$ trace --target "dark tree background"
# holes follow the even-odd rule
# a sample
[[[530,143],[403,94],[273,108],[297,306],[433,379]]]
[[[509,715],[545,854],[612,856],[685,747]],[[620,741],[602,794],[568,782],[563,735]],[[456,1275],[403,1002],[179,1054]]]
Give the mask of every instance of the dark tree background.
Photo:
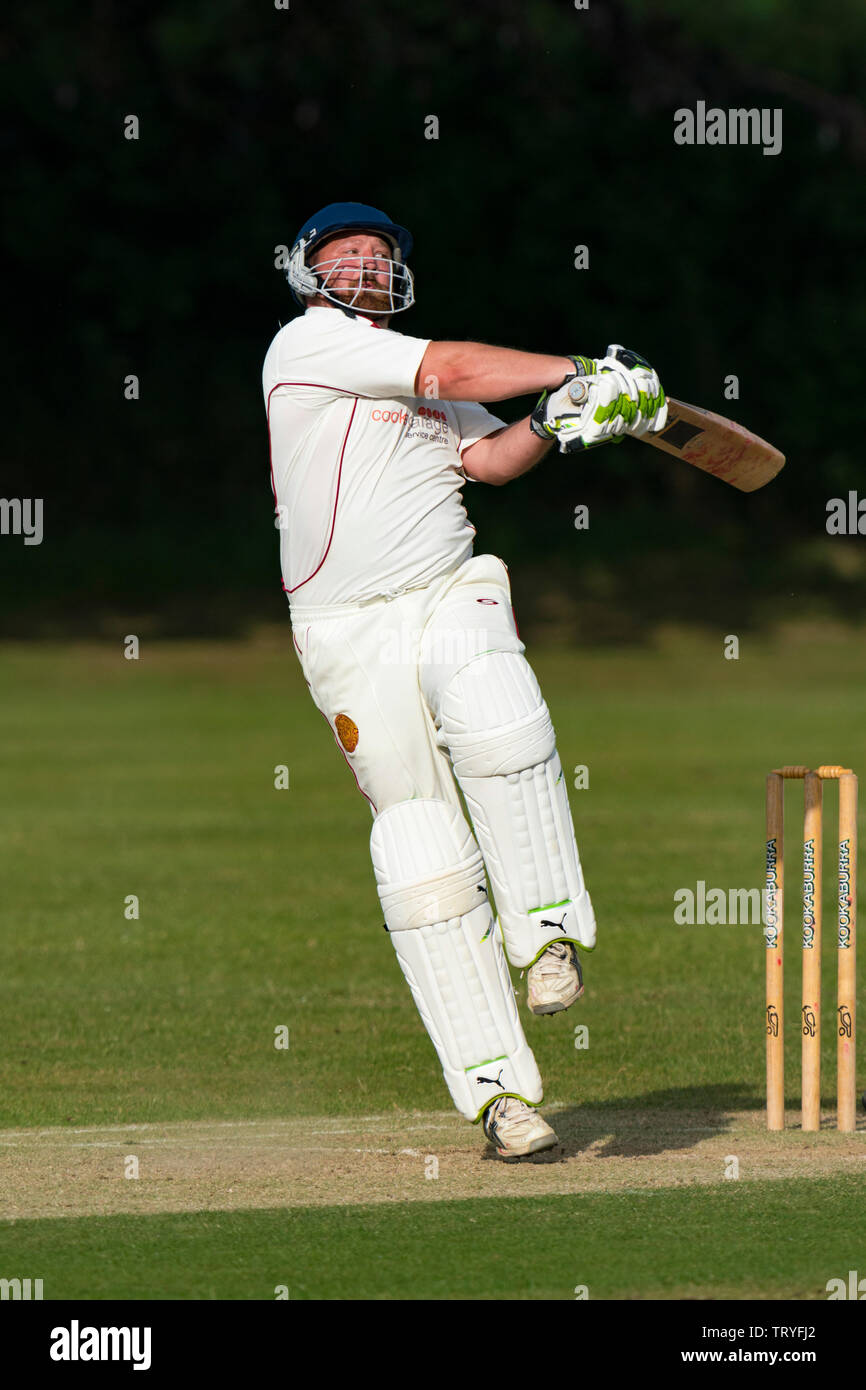
[[[641,639],[660,620],[760,624],[823,615],[863,618],[866,537],[827,537],[826,502],[866,484],[861,458],[864,215],[866,12],[860,0],[737,0],[710,7],[683,0],[527,0],[475,0],[470,4],[292,0],[285,11],[268,0],[54,1],[3,18],[6,317],[3,497],[44,497],[45,537],[40,547],[0,536],[6,636],[102,634],[126,616],[161,634],[237,634],[262,621],[284,620],[259,368],[274,330],[296,311],[273,253],[320,204],[343,198],[372,202],[414,231],[418,305],[392,325],[415,336],[474,338],[535,350],[599,353],[613,340],[647,352],[670,393],[743,420],[787,452],[787,469],[766,491],[745,497],[634,441],[570,462],[555,457],[505,489],[467,488],[479,548],[499,552],[510,565],[522,626],[595,640]],[[673,142],[674,110],[696,104],[783,109],[784,149],[774,158],[753,147],[679,147]],[[123,400],[126,374],[140,377],[141,400]],[[590,506],[589,531],[573,529],[576,504]],[[740,401],[723,400],[724,378],[739,377]],[[589,246],[590,270],[574,269],[574,247]],[[124,139],[126,115],[140,118],[140,139]],[[439,140],[424,139],[425,116],[440,119]],[[494,407],[512,420],[530,401]]]

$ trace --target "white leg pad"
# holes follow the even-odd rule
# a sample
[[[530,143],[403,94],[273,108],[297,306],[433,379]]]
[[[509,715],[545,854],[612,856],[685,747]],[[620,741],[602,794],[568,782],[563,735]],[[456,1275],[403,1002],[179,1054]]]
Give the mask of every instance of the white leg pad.
[[[570,940],[590,950],[596,943],[596,924],[590,897],[585,887],[565,783],[549,712],[531,668],[522,654],[493,650],[471,660],[452,677],[441,699],[441,729],[477,835],[495,897],[500,926],[510,963],[522,967],[532,964],[551,941]]]
[[[376,817],[371,836],[371,854],[386,925],[417,1007],[439,1057],[448,1087],[457,1109],[470,1120],[477,1121],[488,1104],[499,1095],[509,1094],[535,1105],[542,1099],[542,1083],[535,1059],[524,1036],[502,947],[497,937],[486,890],[483,858],[460,809],[435,799],[418,799],[394,805]]]

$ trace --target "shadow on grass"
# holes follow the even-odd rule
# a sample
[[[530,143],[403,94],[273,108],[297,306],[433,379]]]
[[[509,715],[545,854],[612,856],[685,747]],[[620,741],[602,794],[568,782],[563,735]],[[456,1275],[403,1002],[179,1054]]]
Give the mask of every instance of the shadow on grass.
[[[589,1103],[579,1107],[568,1107],[549,1117],[561,1142],[557,1148],[520,1160],[540,1165],[553,1165],[566,1162],[592,1148],[596,1157],[607,1158],[617,1157],[632,1158],[647,1157],[674,1150],[688,1150],[706,1139],[722,1135],[731,1129],[733,1112],[762,1110],[763,1101],[756,1101],[753,1088],[725,1085],[716,1087],[669,1088],[614,1101]],[[491,1150],[485,1157],[496,1159]]]

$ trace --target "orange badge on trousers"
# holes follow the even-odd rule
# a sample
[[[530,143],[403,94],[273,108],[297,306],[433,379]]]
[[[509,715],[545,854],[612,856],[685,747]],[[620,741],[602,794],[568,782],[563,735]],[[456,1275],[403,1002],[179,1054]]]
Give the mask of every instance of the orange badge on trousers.
[[[341,743],[345,750],[350,753],[354,751],[357,745],[359,734],[358,727],[351,718],[344,714],[338,714],[335,720],[336,730]]]

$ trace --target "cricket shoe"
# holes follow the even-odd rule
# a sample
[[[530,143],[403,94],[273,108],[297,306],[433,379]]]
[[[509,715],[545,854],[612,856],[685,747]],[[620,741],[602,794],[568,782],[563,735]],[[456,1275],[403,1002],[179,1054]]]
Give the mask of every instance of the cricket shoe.
[[[553,1147],[559,1142],[554,1131],[533,1108],[514,1096],[499,1096],[488,1106],[484,1114],[483,1125],[485,1135],[502,1158],[520,1157]]]
[[[527,1001],[532,1012],[538,1015],[550,1014],[566,1009],[583,995],[584,989],[582,974],[576,947],[569,941],[558,941],[550,944],[527,973]]]

